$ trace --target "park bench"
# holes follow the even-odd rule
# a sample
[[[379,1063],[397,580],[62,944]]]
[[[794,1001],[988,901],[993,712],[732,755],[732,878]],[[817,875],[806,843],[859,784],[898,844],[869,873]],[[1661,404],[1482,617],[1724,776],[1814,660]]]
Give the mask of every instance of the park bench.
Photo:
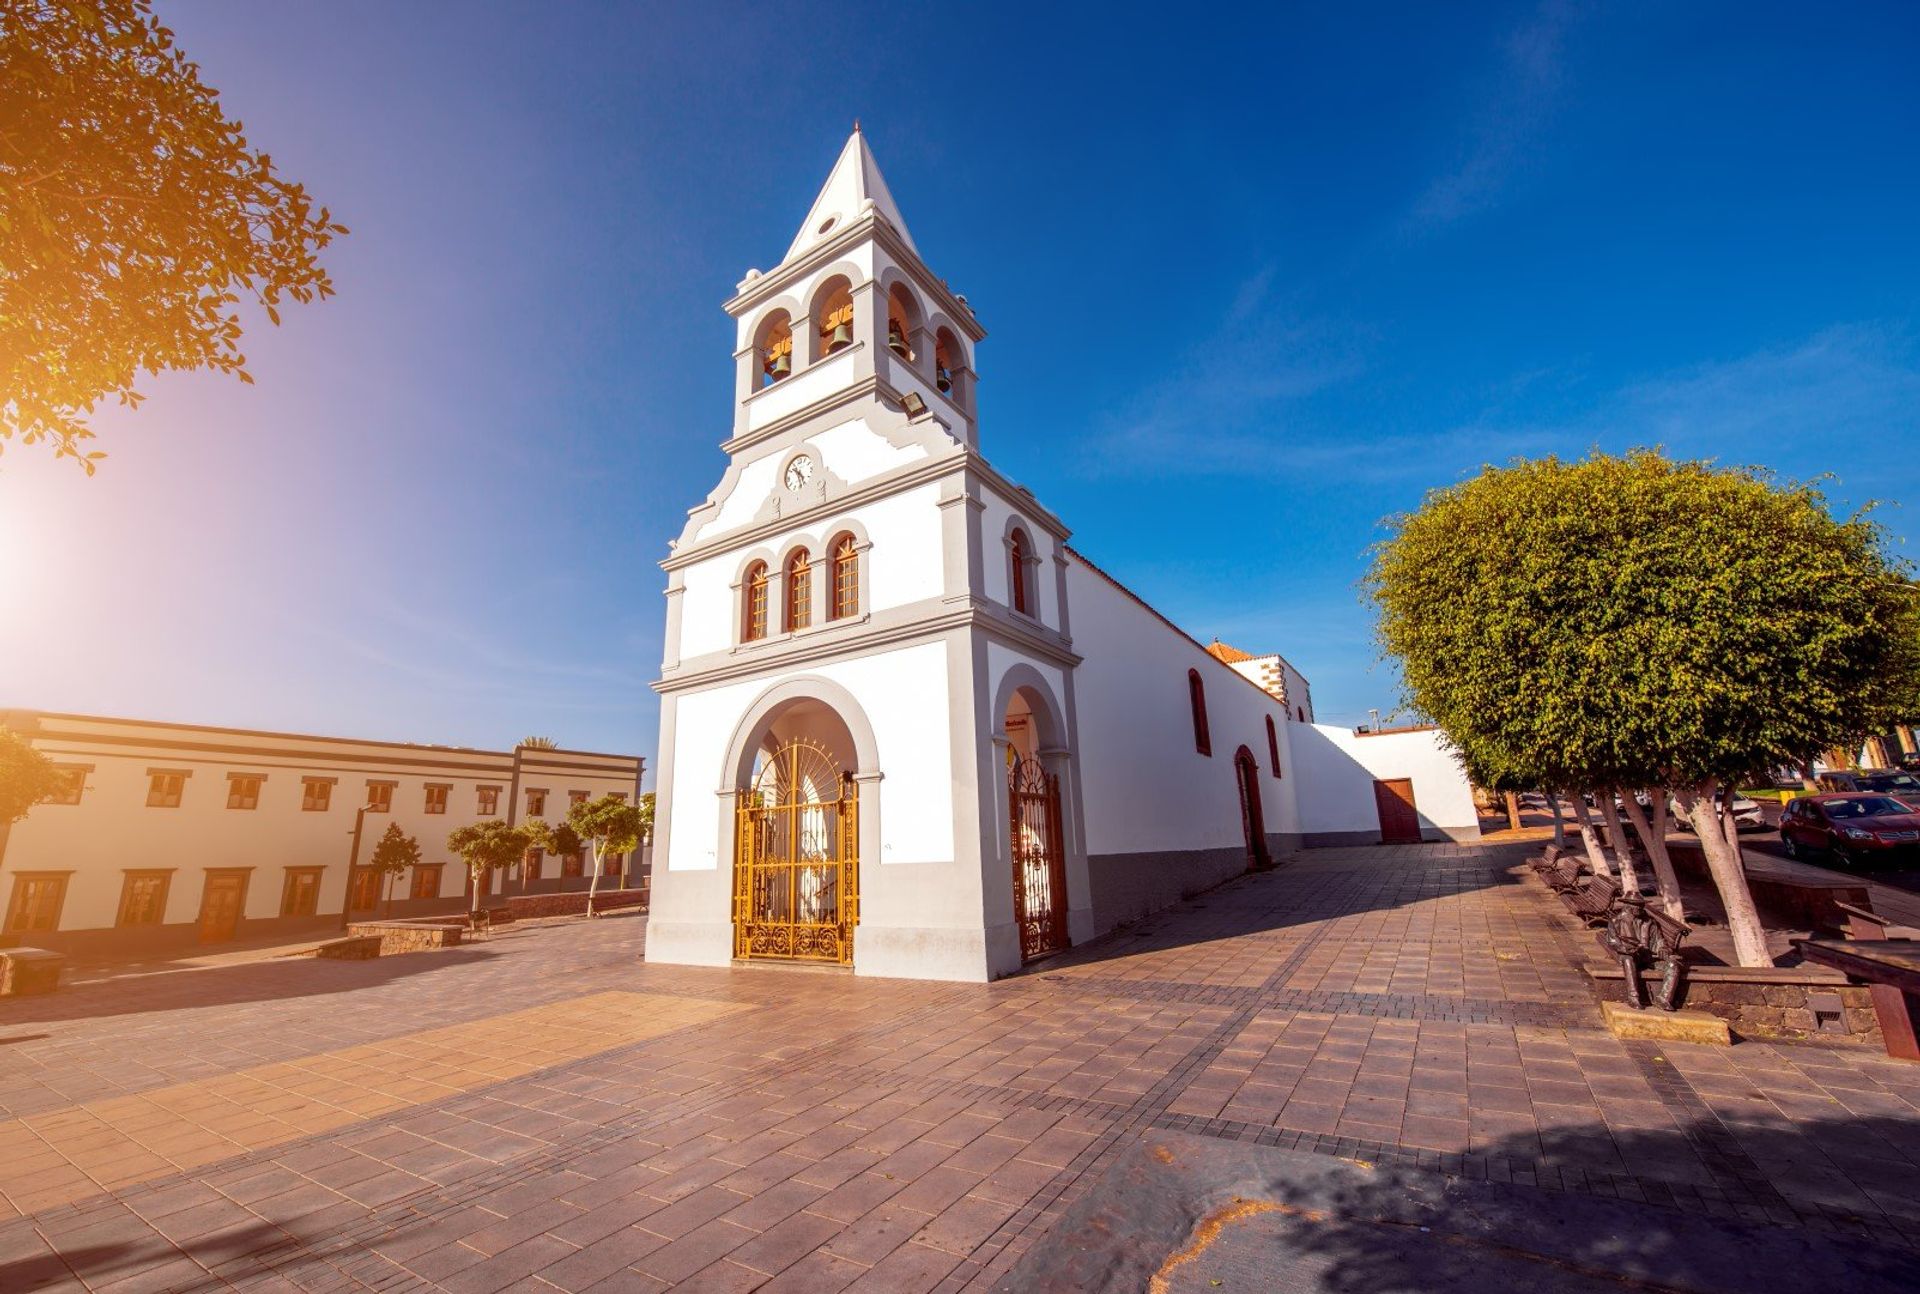
[[[1920,1062],[1920,942],[1904,939],[1830,941],[1819,939],[1795,939],[1794,944],[1806,961],[1840,970],[1854,982],[1867,984],[1888,1056]]]
[[[1666,1011],[1676,1010],[1685,971],[1681,948],[1692,929],[1684,923],[1651,906],[1637,893],[1630,896],[1621,893],[1615,884],[1615,899],[1610,905],[1598,937],[1603,948],[1619,960],[1624,973],[1627,1004],[1637,1010],[1645,1008],[1639,969],[1643,956],[1661,977],[1656,1002]]]
[[[1587,873],[1583,865],[1570,854],[1558,860],[1553,867],[1540,873],[1542,880],[1552,892],[1564,897],[1578,890]]]
[[[485,936],[490,937],[492,920],[491,911],[486,908],[468,912],[467,929],[470,934],[476,938]]]
[[[1555,867],[1562,858],[1566,856],[1566,851],[1557,845],[1547,844],[1540,855],[1527,860],[1528,866],[1537,872],[1543,873]]]
[[[1920,927],[1899,924],[1893,918],[1844,901],[1835,901],[1834,905],[1847,919],[1845,937],[1850,940],[1909,940],[1920,939]]]
[[[1611,876],[1589,875],[1579,888],[1562,894],[1563,900],[1574,914],[1590,925],[1603,924],[1623,891],[1617,878]]]

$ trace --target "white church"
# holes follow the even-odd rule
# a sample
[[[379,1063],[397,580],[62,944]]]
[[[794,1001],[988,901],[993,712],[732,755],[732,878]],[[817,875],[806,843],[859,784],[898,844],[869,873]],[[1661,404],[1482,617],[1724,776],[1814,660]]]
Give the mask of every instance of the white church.
[[[1314,724],[1306,680],[1279,658],[1200,644],[1070,545],[1068,524],[991,465],[977,424],[975,349],[986,334],[969,307],[925,262],[857,126],[783,258],[771,271],[750,270],[725,308],[737,323],[735,413],[723,477],[669,548],[655,857],[645,956],[655,962],[717,965],[762,958],[846,965],[864,975],[988,981],[1244,872],[1276,865],[1302,847],[1477,836],[1477,819],[1465,776],[1431,729],[1365,733]]]

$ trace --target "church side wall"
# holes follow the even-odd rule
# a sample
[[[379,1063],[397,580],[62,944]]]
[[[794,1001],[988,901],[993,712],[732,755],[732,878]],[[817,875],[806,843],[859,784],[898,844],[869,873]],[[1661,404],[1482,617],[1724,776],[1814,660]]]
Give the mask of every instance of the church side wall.
[[[1242,744],[1255,756],[1270,851],[1279,857],[1298,839],[1288,725],[1280,705],[1083,562],[1072,560],[1067,579],[1074,644],[1084,659],[1074,672],[1094,929],[1103,931],[1246,871],[1249,861],[1233,757]],[[1212,755],[1196,752],[1188,685],[1188,669],[1198,670],[1205,685]],[[1264,724],[1272,715],[1281,748],[1283,778],[1272,776]]]
[[[1305,843],[1310,846],[1379,843],[1381,832],[1373,781],[1411,778],[1423,839],[1462,840],[1479,838],[1478,818],[1469,781],[1456,756],[1446,747],[1443,734],[1434,728],[1361,735],[1343,727],[1295,724],[1293,745],[1299,770],[1299,802]]]

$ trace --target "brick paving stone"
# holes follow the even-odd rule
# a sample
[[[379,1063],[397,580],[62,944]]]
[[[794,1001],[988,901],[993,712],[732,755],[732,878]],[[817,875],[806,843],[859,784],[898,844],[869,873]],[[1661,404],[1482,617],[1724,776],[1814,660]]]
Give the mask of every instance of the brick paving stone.
[[[0,1265],[12,1225],[34,1238],[17,1262],[118,1250],[113,1279],[162,1282],[197,1253],[228,1283],[302,1289],[407,1287],[422,1280],[483,1289],[503,1271],[559,1289],[658,1289],[668,1278],[728,1289],[771,1276],[770,1289],[986,1288],[1152,1127],[1180,1126],[1220,1141],[1253,1141],[1804,1227],[1874,1229],[1920,1247],[1920,1074],[1865,1050],[1747,1043],[1730,1050],[1625,1044],[1603,1032],[1581,964],[1593,943],[1500,848],[1314,850],[992,986],[923,984],[801,973],[652,966],[635,960],[644,926],[623,918],[507,931],[454,961],[430,953],[386,963],[268,963],[114,981],[0,1004],[0,1028],[26,1023],[34,1034],[0,1053]],[[644,999],[659,1018],[621,1010]]]

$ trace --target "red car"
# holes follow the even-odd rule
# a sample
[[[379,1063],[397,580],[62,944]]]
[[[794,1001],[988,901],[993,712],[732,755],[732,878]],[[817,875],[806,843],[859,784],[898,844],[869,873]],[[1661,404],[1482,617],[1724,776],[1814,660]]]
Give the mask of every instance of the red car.
[[[1835,793],[1798,797],[1787,804],[1779,827],[1789,857],[1804,858],[1811,854],[1824,854],[1841,865],[1864,865],[1920,851],[1920,812],[1890,795],[1869,793]]]

